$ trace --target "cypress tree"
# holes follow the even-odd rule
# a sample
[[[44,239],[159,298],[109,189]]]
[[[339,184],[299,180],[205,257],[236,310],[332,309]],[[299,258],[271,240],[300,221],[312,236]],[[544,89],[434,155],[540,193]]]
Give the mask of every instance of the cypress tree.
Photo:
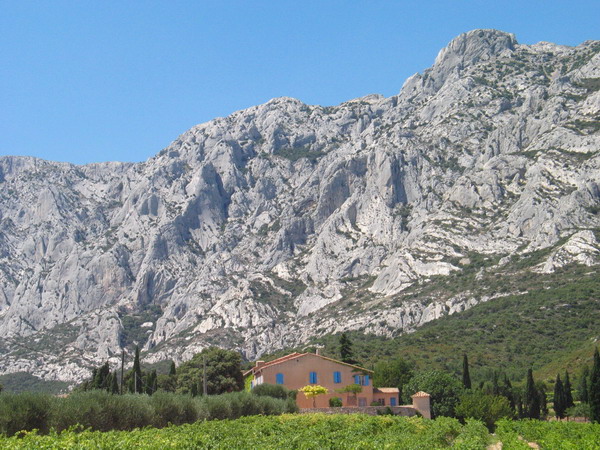
[[[176,362],[172,361],[171,362],[169,373],[170,376],[176,375],[176,368],[175,363]]]
[[[565,393],[563,385],[561,380],[560,375],[557,375],[555,384],[554,389],[554,400],[553,404],[556,417],[561,419],[564,417],[566,408],[565,403]]]
[[[125,354],[125,350],[123,347],[122,352],[121,365],[120,384],[120,395],[123,395],[124,391],[124,370]]]
[[[579,396],[579,400],[583,403],[589,403],[589,388],[588,384],[589,372],[589,368],[586,364],[582,370],[579,380],[578,390]]]
[[[540,418],[541,418],[545,419],[548,415],[547,398],[545,391],[545,390],[540,387],[540,388],[535,389],[537,390],[540,407]]]
[[[590,417],[591,421],[596,423],[600,423],[600,355],[597,346],[594,353],[594,362],[592,370],[591,375],[589,390],[589,401],[591,413]]]
[[[528,369],[524,403],[524,416],[528,418],[536,419],[540,419],[540,412],[541,400],[540,395],[535,386],[532,373],[532,369]]]
[[[500,391],[499,385],[498,382],[498,377],[499,375],[497,371],[494,371],[492,377],[492,395],[496,395],[495,396],[499,395]]]
[[[112,381],[110,389],[110,392],[113,394],[119,394],[119,385],[117,379],[118,379],[118,375],[116,370],[114,371],[112,375]]]
[[[572,393],[572,389],[571,385],[568,371],[565,371],[564,391],[565,409],[566,409],[570,408],[574,406],[574,403]]]
[[[586,377],[581,380],[579,389],[579,393],[580,401],[583,403],[588,403],[589,401],[589,391],[587,381],[587,377]]]
[[[501,394],[509,400],[510,406],[513,411],[515,411],[515,398],[511,382],[510,381],[506,374],[504,374],[502,390],[501,388]]]
[[[353,357],[352,342],[348,337],[346,333],[342,333],[339,340],[340,348],[340,353],[341,361],[351,364],[355,364],[356,362]]]
[[[156,392],[157,384],[157,375],[156,370],[154,370],[148,374],[145,378],[145,392],[146,394],[151,395],[155,392]]]
[[[462,379],[463,385],[465,389],[471,389],[471,382],[469,370],[468,358],[466,353],[464,354],[463,355],[463,370]]]
[[[132,392],[137,393],[142,393],[143,391],[142,375],[140,361],[140,356],[139,347],[136,345],[135,352],[133,371]]]

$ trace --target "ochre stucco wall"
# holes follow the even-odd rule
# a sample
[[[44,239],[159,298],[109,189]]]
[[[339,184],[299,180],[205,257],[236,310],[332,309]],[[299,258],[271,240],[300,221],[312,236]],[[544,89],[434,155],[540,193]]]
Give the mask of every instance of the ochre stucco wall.
[[[268,367],[264,367],[261,371],[263,383],[276,384],[276,373],[284,374],[284,387],[296,390],[310,384],[310,372],[317,372],[317,384],[328,389],[329,394],[318,396],[315,400],[316,407],[328,407],[330,397],[341,397],[344,405],[359,405],[362,398],[366,406],[369,406],[373,400],[372,373],[366,372],[370,377],[369,386],[362,386],[362,392],[356,395],[356,399],[353,394],[340,394],[335,391],[350,384],[354,384],[354,375],[363,375],[365,374],[352,367],[322,358],[316,355],[309,354],[304,356],[293,358]],[[299,408],[313,408],[313,399],[307,399],[304,394],[299,392],[297,398]],[[334,371],[341,372],[341,383],[334,383]]]

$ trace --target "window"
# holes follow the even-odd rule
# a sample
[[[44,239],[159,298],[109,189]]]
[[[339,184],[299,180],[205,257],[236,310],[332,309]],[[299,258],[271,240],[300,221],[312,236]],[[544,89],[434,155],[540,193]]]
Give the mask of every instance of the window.
[[[397,406],[397,401],[396,397],[391,397],[390,400],[390,406]]]
[[[337,371],[336,370],[333,374],[333,377],[334,383],[341,383],[341,372]]]
[[[284,385],[284,374],[281,373],[277,373],[276,376],[276,384],[282,385],[283,383]]]
[[[369,375],[363,375],[365,376],[358,375],[354,375],[354,383],[363,386],[369,386],[370,382],[370,378]]]
[[[310,372],[309,377],[309,383],[312,384],[316,384],[317,382],[317,373],[315,372]]]

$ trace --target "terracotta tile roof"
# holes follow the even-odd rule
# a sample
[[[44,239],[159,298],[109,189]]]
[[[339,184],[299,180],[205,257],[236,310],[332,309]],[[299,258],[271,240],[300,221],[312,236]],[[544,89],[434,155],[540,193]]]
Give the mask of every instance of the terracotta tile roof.
[[[399,389],[398,388],[388,387],[382,387],[380,388],[375,388],[374,387],[373,392],[388,393],[399,393]]]
[[[351,364],[340,361],[320,355],[313,353],[299,353],[295,352],[290,354],[276,359],[268,362],[263,365],[259,367],[255,367],[243,373],[245,377],[251,373],[256,373],[264,368],[272,366],[292,359],[311,355],[330,361],[347,366],[354,368],[359,371],[364,372],[373,373],[373,371]]]
[[[430,397],[430,394],[426,393],[422,391],[420,391],[411,396],[411,398],[418,397],[416,398],[423,397]]]
[[[366,372],[373,373],[373,371],[368,369],[363,368],[359,366],[347,363],[337,360],[320,355],[318,355],[311,353],[306,353],[302,355],[304,356],[307,355],[311,355],[319,357],[323,359],[331,361],[340,364],[355,368],[356,369],[360,371]]]

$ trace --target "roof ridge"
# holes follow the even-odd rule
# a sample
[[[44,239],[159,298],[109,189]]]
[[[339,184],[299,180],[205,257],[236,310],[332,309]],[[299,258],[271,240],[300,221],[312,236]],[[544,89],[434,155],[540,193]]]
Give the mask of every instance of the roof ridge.
[[[258,370],[278,364],[297,357],[302,357],[311,355],[330,361],[340,364],[345,365],[364,372],[374,373],[373,370],[368,369],[352,364],[341,361],[328,357],[314,353],[307,352],[303,353],[294,352],[294,353],[289,354],[271,361],[267,362],[259,367],[253,367],[251,370],[257,369]]]

